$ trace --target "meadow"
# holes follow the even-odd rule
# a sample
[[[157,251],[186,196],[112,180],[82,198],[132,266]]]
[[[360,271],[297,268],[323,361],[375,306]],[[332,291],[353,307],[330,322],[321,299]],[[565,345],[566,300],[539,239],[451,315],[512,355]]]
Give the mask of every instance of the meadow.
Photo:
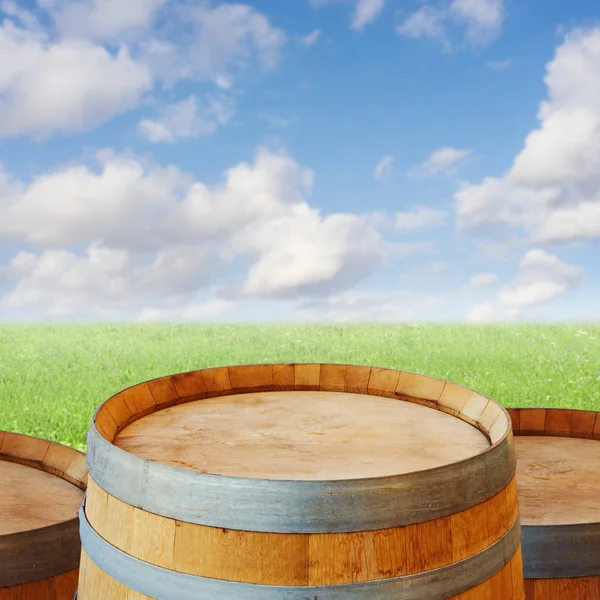
[[[556,325],[439,325],[406,324],[370,325],[128,325],[0,325],[0,428],[54,440],[84,450],[85,438],[94,409],[109,396],[135,383],[169,374],[214,366],[268,362],[338,362],[396,368],[442,378],[468,386],[497,400],[507,407],[563,407],[600,410],[600,324]]]

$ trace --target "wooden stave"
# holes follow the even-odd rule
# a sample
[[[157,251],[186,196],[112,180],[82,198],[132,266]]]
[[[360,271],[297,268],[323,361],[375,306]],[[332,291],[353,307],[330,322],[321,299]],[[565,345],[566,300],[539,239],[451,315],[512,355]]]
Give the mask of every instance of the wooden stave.
[[[514,592],[514,596],[513,596],[515,600],[518,598],[522,598],[522,575],[522,571],[519,571],[519,578],[521,581],[516,583],[514,588],[515,589],[511,588],[511,593]],[[347,388],[343,388],[337,387],[332,389],[332,391],[354,391],[357,393],[365,393],[365,388],[358,388],[354,390],[348,390]],[[520,566],[520,547],[513,557],[512,562],[519,560],[518,561]],[[412,398],[411,401],[419,401],[423,404],[429,404],[432,400],[422,399],[416,399]],[[177,376],[170,376],[166,378],[160,378],[156,380],[152,380],[158,382],[162,380],[169,379]],[[505,437],[512,439],[512,435],[510,431],[508,431]],[[231,391],[230,393],[243,393],[241,390],[236,388],[235,391]],[[172,405],[177,403],[177,401],[173,401],[173,397],[168,405]],[[396,396],[391,396],[401,399],[410,399],[404,397]],[[294,386],[291,386],[286,389],[299,389]],[[253,389],[247,390],[253,392],[257,391],[256,388],[251,388]],[[85,547],[82,550],[82,556],[85,556]],[[373,394],[376,395],[388,395],[384,393],[379,394]],[[190,397],[190,399],[198,399],[198,397]],[[216,393],[212,395],[224,395],[222,394]],[[128,424],[135,419],[130,419]],[[487,597],[487,591],[483,595]],[[223,479],[223,476],[219,476],[220,479]],[[121,429],[127,425],[123,425],[120,429]],[[392,371],[390,370],[381,370],[384,371]],[[276,388],[281,390],[281,387]],[[518,522],[518,516],[517,519],[515,522]],[[302,389],[308,389],[306,387]],[[201,397],[207,397],[206,395]],[[434,379],[432,378],[426,378],[429,379]],[[285,366],[290,366],[289,364]],[[420,377],[425,377],[424,375]],[[323,389],[322,387],[318,389]],[[450,410],[446,412],[451,412]],[[470,424],[475,424],[474,422]],[[209,371],[211,370],[206,370]],[[198,372],[193,372],[196,373]],[[132,386],[135,387],[137,386]],[[503,410],[505,409],[500,409]],[[89,457],[89,452],[88,455]],[[479,584],[482,585],[484,584]]]
[[[82,504],[80,518],[82,553],[99,567],[102,572],[129,589],[158,600],[208,600],[216,597],[226,600],[236,600],[241,597],[250,600],[305,600],[308,596],[325,600],[388,600],[395,593],[408,600],[442,600],[456,596],[473,589],[507,567],[520,551],[520,526],[518,517],[506,534],[482,552],[442,568],[389,579],[325,586],[284,586],[248,584],[230,580],[206,578],[161,568],[139,560],[113,546],[95,531],[89,523]]]
[[[23,587],[68,573],[78,568],[80,559],[79,518],[75,517],[53,525],[0,536],[0,589]],[[6,431],[0,431],[0,460],[13,462],[57,476],[85,491],[87,483],[87,473],[84,454],[67,446],[32,436]]]
[[[295,533],[377,529],[426,521],[445,516],[476,505],[504,489],[516,472],[516,458],[508,414],[502,406],[477,392],[447,381],[397,370],[349,365],[312,364],[301,363],[286,365],[270,364],[223,367],[167,376],[132,386],[108,399],[96,411],[88,433],[87,467],[92,477],[108,492],[127,503],[157,514],[188,522],[233,529]],[[433,469],[390,477],[337,481],[274,481],[199,473],[146,460],[117,448],[111,443],[117,433],[133,421],[161,408],[206,397],[282,389],[336,391],[384,396],[421,404],[446,412],[478,428],[489,437],[497,435],[490,448],[468,459]],[[416,379],[417,387],[437,385],[439,398],[427,393],[419,397],[397,392],[401,374]],[[123,407],[123,396],[136,390],[145,391],[144,408],[136,413],[124,402],[131,416],[118,423]],[[204,392],[183,397],[177,393],[177,377],[193,377],[204,386]],[[235,374],[242,386],[208,390],[206,383],[222,379],[224,371],[228,382]],[[364,371],[369,377],[363,387],[348,386],[347,375],[352,369],[354,374]],[[211,498],[212,514],[198,514],[195,498]],[[186,491],[182,498],[191,499],[189,505],[175,507],[170,500],[174,489]],[[293,368],[294,381],[277,382],[275,372]],[[444,405],[443,398],[448,385],[451,394],[462,393],[465,398],[461,406],[452,398]],[[356,498],[363,495],[361,506],[367,507],[361,520],[356,518]],[[320,522],[310,509],[321,504],[325,506],[325,516]],[[244,493],[246,511],[236,513],[232,508],[240,503],[240,493]],[[332,385],[323,380],[322,373],[334,373],[337,368],[338,374]],[[306,373],[318,368],[319,380],[307,383]],[[110,408],[114,400],[121,400],[118,418]],[[171,389],[160,404],[152,388],[161,392]],[[257,370],[261,369],[258,386],[248,386]],[[424,508],[422,497],[435,499],[430,508]],[[473,403],[477,408],[466,410],[468,403]],[[328,504],[335,501],[335,512]]]
[[[587,590],[598,587],[600,592],[600,522],[565,525],[522,525],[523,560],[524,578],[529,581],[530,592],[527,600],[533,600],[537,586],[541,598],[547,599],[551,589],[567,585],[566,581],[572,580],[573,600],[587,594]],[[600,441],[600,412],[574,409],[544,408],[509,408],[508,412],[511,419],[514,436],[533,436],[568,437]],[[568,600],[570,597],[566,591],[561,591],[557,598]]]

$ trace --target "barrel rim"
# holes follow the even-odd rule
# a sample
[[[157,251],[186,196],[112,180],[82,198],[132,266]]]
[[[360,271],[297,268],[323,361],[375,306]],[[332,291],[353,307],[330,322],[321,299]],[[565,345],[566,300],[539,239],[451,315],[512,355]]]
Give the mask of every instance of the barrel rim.
[[[217,597],[223,600],[236,600],[241,597],[250,600],[304,600],[310,596],[330,600],[385,600],[399,593],[408,600],[444,600],[471,589],[490,578],[506,566],[520,550],[521,527],[518,515],[510,528],[504,535],[477,554],[437,569],[393,578],[372,580],[364,582],[313,586],[281,586],[245,583],[199,576],[166,569],[138,559],[113,546],[96,532],[86,518],[84,497],[79,513],[82,546],[89,559],[109,576],[137,592],[164,600],[207,600]]]
[[[65,573],[78,567],[80,558],[79,518],[77,513],[75,517],[52,524],[7,534],[0,535],[0,588],[30,583]],[[69,474],[65,473],[77,458],[82,463],[85,459],[85,454],[69,446],[34,436],[0,429],[0,461],[17,463],[29,468],[40,470],[64,480],[85,492],[87,481],[87,471],[74,470]],[[33,440],[41,445],[48,444],[48,450],[52,447],[73,455],[73,459],[63,472],[56,468],[58,464],[49,459],[47,451],[41,460],[21,456],[3,451],[1,447],[8,433],[9,437]]]
[[[99,486],[119,500],[152,513],[190,523],[241,530],[290,533],[329,533],[381,529],[423,522],[463,511],[488,499],[506,487],[516,472],[516,461],[509,415],[502,405],[482,394],[460,386],[469,392],[486,400],[485,407],[492,401],[498,413],[494,422],[505,418],[505,428],[499,439],[483,451],[460,461],[419,471],[379,477],[337,480],[276,480],[203,473],[142,458],[118,447],[101,434],[96,425],[97,415],[117,393],[97,408],[88,433],[87,465],[90,475]],[[273,366],[274,362],[261,365],[238,365],[234,368]],[[290,363],[290,365],[330,365],[335,363]],[[392,394],[378,394],[408,401],[395,395],[395,387]],[[175,491],[178,495],[177,504],[171,500]],[[404,372],[394,369],[380,369],[385,371]],[[423,378],[429,376],[405,372]],[[245,393],[233,389],[230,394]],[[192,373],[215,370],[203,369]],[[361,365],[336,365],[357,367]]]
[[[600,577],[600,521],[593,521],[586,523],[569,523],[538,525],[522,525],[524,578],[529,579],[546,579],[592,577]],[[536,437],[540,436],[590,440],[600,442],[600,412],[580,409],[545,407],[511,407],[507,410],[513,421],[513,432],[516,437]],[[543,421],[535,422],[529,421],[524,430],[520,429],[521,415],[534,416],[543,416]],[[581,416],[595,414],[594,419],[575,426],[572,419],[573,415]],[[548,423],[548,414],[552,417],[558,416],[562,426],[554,427],[552,423]],[[565,428],[565,418],[569,419],[569,427]]]

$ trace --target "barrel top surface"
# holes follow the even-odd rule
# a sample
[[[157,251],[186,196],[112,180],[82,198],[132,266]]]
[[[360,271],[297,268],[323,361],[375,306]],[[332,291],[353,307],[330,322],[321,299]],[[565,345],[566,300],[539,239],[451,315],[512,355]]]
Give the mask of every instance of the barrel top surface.
[[[0,460],[0,536],[41,528],[76,518],[78,509],[82,501],[83,491],[67,481],[44,471],[17,463]]]
[[[533,436],[518,436],[514,438],[518,460],[517,465],[517,481],[521,521],[523,525],[563,525],[589,523],[600,523],[600,441],[594,440],[563,437]]]
[[[211,474],[281,480],[336,480],[381,477],[424,470],[456,462],[476,455],[491,447],[487,437],[476,428],[448,414],[417,404],[390,398],[350,393],[313,391],[284,391],[239,394],[194,401],[160,410],[135,421],[120,432],[114,440],[116,446],[140,457],[165,464]]]

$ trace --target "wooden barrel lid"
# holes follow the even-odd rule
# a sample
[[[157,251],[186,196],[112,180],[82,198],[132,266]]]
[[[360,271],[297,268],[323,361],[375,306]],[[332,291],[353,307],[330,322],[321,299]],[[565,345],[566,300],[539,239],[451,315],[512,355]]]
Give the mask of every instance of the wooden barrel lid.
[[[242,477],[291,480],[302,479],[328,480],[378,477],[424,470],[456,462],[476,455],[491,445],[480,430],[448,414],[421,405],[389,398],[339,392],[305,391],[282,391],[230,395],[197,401],[164,409],[136,421],[120,432],[114,441],[115,446],[149,460],[202,472]]]
[[[600,442],[595,440],[544,436],[516,436],[515,443],[518,458],[517,467],[517,482],[521,520],[524,525],[559,525],[600,522]]]
[[[521,517],[524,575],[526,579],[564,579],[600,577],[600,442],[600,413],[580,410],[534,408],[515,408],[508,411],[512,420],[515,447],[517,454],[517,491]]]
[[[79,562],[80,546],[77,514],[87,482],[87,472],[84,454],[68,447],[50,441],[0,430],[0,566],[0,588],[25,584],[55,576],[77,568]]]
[[[447,516],[479,504],[505,488],[515,475],[515,456],[508,414],[498,403],[476,392],[448,381],[402,371],[364,366],[332,364],[268,364],[221,367],[176,374],[138,384],[113,396],[96,410],[88,435],[87,462],[92,480],[108,493],[122,501],[159,515],[201,525],[253,531],[288,533],[345,532],[401,526]]]
[[[76,518],[78,509],[82,501],[83,491],[69,482],[49,473],[22,464],[0,461],[0,479],[2,491],[0,495],[0,536],[45,527]]]

